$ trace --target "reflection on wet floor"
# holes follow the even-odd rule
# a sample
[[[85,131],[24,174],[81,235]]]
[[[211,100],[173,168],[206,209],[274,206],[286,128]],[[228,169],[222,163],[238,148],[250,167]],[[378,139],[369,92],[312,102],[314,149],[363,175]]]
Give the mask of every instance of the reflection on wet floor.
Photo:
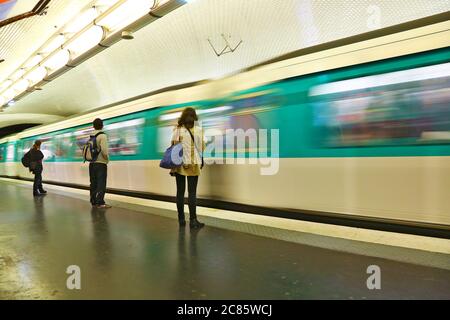
[[[111,252],[111,244],[108,226],[104,210],[99,210],[95,208],[91,208],[92,224],[92,232],[94,239],[95,256],[98,260],[98,264],[103,267],[107,267],[110,263],[110,258],[109,252]]]
[[[179,228],[176,220],[149,214],[116,208],[105,211],[91,208],[90,202],[54,194],[34,199],[29,188],[1,182],[0,189],[3,199],[0,206],[0,299],[232,299],[379,299],[450,298],[450,271],[337,252],[210,227],[194,231],[187,228]],[[369,290],[365,284],[369,276],[366,272],[368,265],[377,265],[381,267],[382,290]],[[79,266],[81,271],[81,290],[70,290],[66,288],[67,268],[72,265]]]

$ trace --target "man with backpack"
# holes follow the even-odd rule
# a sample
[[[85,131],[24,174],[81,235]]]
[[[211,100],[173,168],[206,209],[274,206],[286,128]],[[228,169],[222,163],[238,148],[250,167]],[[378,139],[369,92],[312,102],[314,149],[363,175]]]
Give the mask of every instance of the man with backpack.
[[[42,141],[36,140],[31,149],[24,155],[22,159],[22,163],[25,167],[29,168],[30,172],[34,174],[33,192],[33,196],[37,197],[38,196],[44,195],[48,192],[43,189],[42,182],[43,163],[44,156],[41,150],[40,151]]]
[[[104,209],[112,208],[108,205],[107,205],[104,200],[107,182],[107,165],[109,161],[108,144],[107,135],[101,131],[103,128],[103,121],[98,118],[94,120],[93,125],[95,130],[86,145],[84,151],[84,155],[85,161],[89,161],[90,189],[90,201],[93,207]]]

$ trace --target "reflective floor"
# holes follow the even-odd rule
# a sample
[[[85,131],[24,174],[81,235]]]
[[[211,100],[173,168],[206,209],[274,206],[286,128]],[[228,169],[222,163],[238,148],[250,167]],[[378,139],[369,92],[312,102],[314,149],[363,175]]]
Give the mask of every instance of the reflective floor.
[[[34,199],[28,187],[0,182],[0,299],[7,299],[368,299],[382,299],[450,298],[450,271],[436,269],[322,249],[209,227],[193,232],[188,228],[179,230],[176,220],[127,210],[114,208],[107,211],[92,210],[88,201],[53,194]],[[366,271],[369,265],[378,265],[381,270],[381,290],[369,290],[366,283],[369,276]],[[80,268],[81,289],[68,290],[67,279],[72,275],[65,272],[73,264]]]

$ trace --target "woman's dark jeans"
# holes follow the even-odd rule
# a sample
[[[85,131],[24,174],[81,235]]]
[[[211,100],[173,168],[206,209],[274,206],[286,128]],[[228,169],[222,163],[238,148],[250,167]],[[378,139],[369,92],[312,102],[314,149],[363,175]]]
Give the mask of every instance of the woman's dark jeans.
[[[177,202],[177,208],[179,221],[185,221],[184,210],[184,198],[186,186],[186,177],[188,182],[188,202],[189,208],[190,220],[194,220],[197,219],[196,210],[196,193],[198,181],[198,176],[184,176],[179,174],[175,174],[176,180],[177,190],[177,194],[176,198]]]

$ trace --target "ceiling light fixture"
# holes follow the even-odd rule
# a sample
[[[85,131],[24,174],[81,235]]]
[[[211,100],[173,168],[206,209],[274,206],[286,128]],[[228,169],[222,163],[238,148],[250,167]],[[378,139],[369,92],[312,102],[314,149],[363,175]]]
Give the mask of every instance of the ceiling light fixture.
[[[36,54],[38,55],[35,55],[31,58],[28,61],[24,66],[24,69],[31,69],[35,66],[39,64],[43,59],[42,55],[40,54]]]
[[[47,76],[48,70],[48,69],[43,66],[38,66],[40,67],[36,68],[25,76],[25,77],[29,82],[31,87],[32,86],[33,86],[40,82]]]
[[[142,0],[138,1],[125,1],[120,3],[113,11],[108,14],[96,19],[95,23],[100,26],[104,27],[110,32],[116,32],[120,30],[142,17],[148,14],[149,11],[153,8],[155,4],[155,0]]]
[[[134,36],[132,32],[128,31],[122,31],[121,38],[125,40],[130,40],[134,39]]]
[[[65,38],[64,34],[60,33],[53,37],[48,43],[44,45],[42,49],[39,51],[41,55],[47,55],[59,48],[63,45],[66,40],[66,36]]]
[[[69,50],[71,59],[75,59],[92,48],[98,45],[104,37],[105,33],[103,28],[97,25],[92,25],[87,29],[83,30],[77,37],[72,39],[69,43],[63,46],[63,48]]]
[[[50,74],[66,65],[70,59],[70,54],[68,50],[61,49],[52,53],[48,58],[43,61],[42,66],[48,69],[48,73],[50,76]]]

